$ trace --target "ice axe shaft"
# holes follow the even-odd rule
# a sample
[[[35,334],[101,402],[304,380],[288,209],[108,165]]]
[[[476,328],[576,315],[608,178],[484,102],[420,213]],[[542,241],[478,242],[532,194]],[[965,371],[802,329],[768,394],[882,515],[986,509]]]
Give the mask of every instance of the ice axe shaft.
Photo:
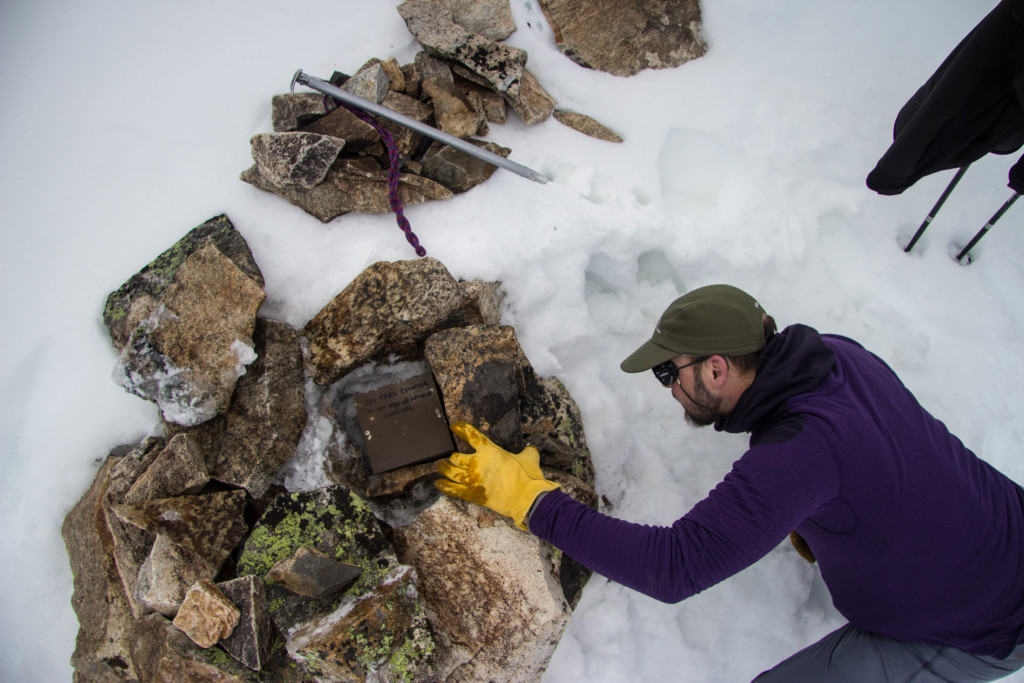
[[[542,184],[548,182],[547,177],[529,168],[461,139],[341,89],[322,79],[306,74],[300,69],[294,75],[292,81],[292,92],[296,83],[303,85],[355,107],[400,124],[424,135],[486,162],[513,172],[523,177]]]

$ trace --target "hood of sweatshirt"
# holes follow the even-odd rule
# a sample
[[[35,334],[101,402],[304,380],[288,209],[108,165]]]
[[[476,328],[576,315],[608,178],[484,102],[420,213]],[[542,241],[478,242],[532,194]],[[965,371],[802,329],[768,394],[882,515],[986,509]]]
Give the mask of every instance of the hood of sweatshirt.
[[[805,325],[796,324],[786,328],[772,337],[763,350],[754,382],[744,391],[732,412],[716,419],[715,430],[733,433],[749,432],[755,437],[789,414],[788,403],[792,397],[815,389],[829,375],[834,363],[834,353],[825,345],[818,331]]]

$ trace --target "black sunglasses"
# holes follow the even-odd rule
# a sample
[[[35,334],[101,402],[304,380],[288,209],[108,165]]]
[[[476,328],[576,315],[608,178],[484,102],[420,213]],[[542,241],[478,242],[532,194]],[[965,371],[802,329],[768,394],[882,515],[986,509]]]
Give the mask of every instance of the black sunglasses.
[[[683,369],[700,363],[708,359],[711,356],[704,356],[678,367],[672,360],[668,360],[652,368],[654,375],[663,386],[669,387],[677,380],[679,371]]]

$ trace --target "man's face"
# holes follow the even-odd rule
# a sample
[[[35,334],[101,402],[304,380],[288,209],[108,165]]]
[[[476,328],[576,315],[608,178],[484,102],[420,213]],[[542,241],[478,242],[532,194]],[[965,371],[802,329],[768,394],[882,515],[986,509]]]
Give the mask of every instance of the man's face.
[[[687,422],[694,426],[707,426],[713,424],[720,414],[721,398],[713,395],[706,386],[701,376],[704,363],[699,362],[679,370],[677,380],[671,386],[672,396],[684,407],[684,415]],[[687,356],[679,356],[673,359],[676,365],[683,366],[693,362],[695,358]]]

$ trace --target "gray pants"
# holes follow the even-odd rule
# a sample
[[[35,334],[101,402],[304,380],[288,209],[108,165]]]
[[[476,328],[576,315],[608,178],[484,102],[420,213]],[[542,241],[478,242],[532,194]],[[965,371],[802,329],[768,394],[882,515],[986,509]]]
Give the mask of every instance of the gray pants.
[[[922,643],[901,642],[863,631],[847,624],[757,677],[755,683],[923,683],[991,681],[1008,675],[1024,667],[1024,644],[1020,645],[1005,659],[970,654],[954,648]]]

